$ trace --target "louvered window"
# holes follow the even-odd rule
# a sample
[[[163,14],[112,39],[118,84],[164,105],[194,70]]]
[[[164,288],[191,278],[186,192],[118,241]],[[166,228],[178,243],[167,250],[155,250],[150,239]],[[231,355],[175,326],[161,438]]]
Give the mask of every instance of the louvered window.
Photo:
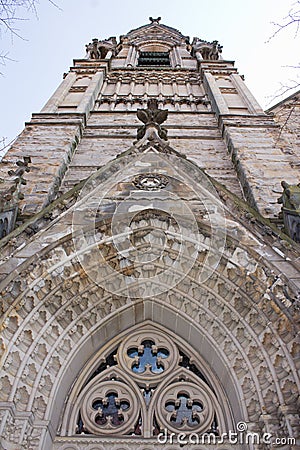
[[[169,52],[157,52],[141,51],[139,57],[138,62],[138,66],[170,66],[170,61]]]

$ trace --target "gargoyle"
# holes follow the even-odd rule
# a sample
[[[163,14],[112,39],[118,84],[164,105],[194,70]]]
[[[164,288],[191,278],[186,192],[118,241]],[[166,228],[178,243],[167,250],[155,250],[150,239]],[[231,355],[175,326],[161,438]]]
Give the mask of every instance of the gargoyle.
[[[282,196],[278,199],[278,203],[281,203],[285,209],[293,211],[298,211],[300,214],[300,182],[296,185],[290,185],[286,182],[282,180],[281,184],[284,190]]]
[[[212,42],[205,41],[198,38],[194,38],[192,44],[192,50],[191,52],[192,56],[195,56],[197,60],[218,60],[222,51],[222,46],[216,40]]]
[[[286,182],[282,181],[283,192],[281,197],[278,199],[278,203],[282,203],[282,211],[279,216],[283,217],[285,231],[294,241],[300,243],[300,182],[296,185],[290,185]]]

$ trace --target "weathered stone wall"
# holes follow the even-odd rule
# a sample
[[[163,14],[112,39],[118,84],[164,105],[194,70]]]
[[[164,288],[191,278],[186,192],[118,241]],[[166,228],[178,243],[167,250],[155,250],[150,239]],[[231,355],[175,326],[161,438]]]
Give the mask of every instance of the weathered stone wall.
[[[280,185],[283,174],[287,174],[288,181],[293,180],[297,177],[298,170],[295,158],[291,158],[287,151],[278,145],[279,126],[270,116],[266,115],[232,65],[225,61],[209,62],[204,62],[199,65],[203,75],[205,88],[212,105],[212,110],[217,114],[219,126],[235,167],[237,176],[243,188],[244,194],[250,204],[266,217],[277,218],[281,208],[277,202],[281,190]]]
[[[170,144],[174,149],[185,155],[192,161],[235,193],[240,196],[242,195],[239,183],[232,164],[227,154],[227,150],[214,117],[213,113],[189,113],[169,113],[165,126],[168,131],[168,136]],[[137,128],[141,125],[136,116],[136,112],[92,112],[82,138],[63,181],[62,190],[65,191],[71,188],[80,180],[85,178],[93,173],[95,169],[104,165],[121,153],[127,150],[136,139]]]
[[[179,70],[175,78],[165,69],[159,73],[157,80],[153,71],[125,69],[110,72],[104,77],[106,66],[103,62],[92,68],[91,62],[78,60],[59,88],[43,109],[43,114],[34,115],[31,122],[3,160],[2,176],[5,180],[7,171],[15,161],[23,156],[32,156],[31,172],[27,176],[28,183],[24,188],[25,199],[22,205],[24,214],[34,213],[56,196],[59,190],[64,192],[130,147],[135,139],[137,129],[141,124],[136,117],[136,108],[145,107],[148,97],[157,96],[162,108],[171,109],[165,126],[168,130],[169,143],[177,150],[185,155],[236,194],[242,197],[241,184],[247,200],[264,215],[270,217],[277,217],[281,207],[276,203],[281,191],[280,183],[284,172],[286,181],[296,183],[298,175],[297,107],[292,105],[293,110],[281,107],[278,118],[284,125],[282,133],[272,118],[265,115],[230,62],[220,61],[200,64],[205,85],[195,70],[189,71]],[[287,115],[289,115],[290,129],[285,125]],[[77,147],[83,131],[82,141]]]
[[[118,188],[121,195],[113,200],[118,204],[129,189],[125,182],[117,183],[119,177],[126,180],[135,175],[135,167],[143,167],[141,163],[156,167],[157,155],[154,151],[142,153],[137,151],[117,159],[107,167],[100,170],[91,191],[78,204],[71,207],[14,252],[9,260],[3,260],[3,268],[9,272],[2,279],[0,288],[3,298],[0,348],[2,361],[0,401],[1,432],[4,447],[15,449],[52,450],[56,433],[60,434],[59,421],[73,383],[86,365],[105,344],[124,333],[130,333],[136,326],[148,321],[174,333],[181,339],[199,351],[224,388],[224,392],[229,399],[234,421],[245,420],[250,430],[260,432],[281,433],[285,436],[297,436],[297,389],[299,362],[299,348],[294,336],[298,315],[295,296],[296,290],[290,278],[296,273],[297,255],[293,249],[275,248],[272,237],[260,235],[260,222],[253,219],[252,232],[243,223],[243,212],[237,208],[232,212],[224,206],[228,231],[224,251],[213,244],[213,235],[200,232],[199,240],[179,239],[180,235],[161,243],[155,235],[163,222],[167,227],[168,219],[164,214],[135,221],[130,225],[136,232],[135,223],[139,224],[138,247],[144,252],[143,237],[154,227],[153,241],[162,253],[163,257],[143,268],[138,264],[119,264],[127,260],[128,255],[118,252],[111,237],[111,224],[107,217],[96,225],[96,246],[88,246],[83,255],[88,267],[81,265],[72,229],[74,210],[78,207],[82,217],[89,219],[91,211],[89,201],[98,198],[103,189],[113,192]],[[202,172],[177,154],[161,152],[160,157],[162,171],[168,167],[170,179],[176,180],[178,170],[194,183],[185,183],[180,191],[198,219],[200,227],[210,219],[203,219],[195,202],[195,186],[199,201],[205,200]],[[175,256],[182,252],[182,245],[186,251],[181,267],[184,277],[176,283],[172,277],[166,276],[164,291],[145,298],[129,298],[127,289],[130,282],[146,286],[148,280],[154,289],[159,285],[152,282],[157,266],[167,271]],[[207,248],[216,247],[220,261],[206,281],[201,283],[199,277],[206,263]],[[92,443],[97,446],[100,439],[78,435],[74,436],[74,448],[90,449]],[[73,448],[72,438],[61,436],[54,448]],[[223,222],[219,200],[215,199],[217,208],[216,220],[221,226]],[[102,448],[112,448],[110,439],[101,439]],[[173,194],[177,192],[174,181],[170,182],[170,189]],[[212,254],[206,267],[216,262]],[[127,283],[120,284],[120,276],[126,277]],[[97,275],[99,284],[93,282],[93,274]],[[109,269],[114,268],[115,276],[111,276]],[[105,256],[98,252],[100,245]],[[86,229],[88,239],[91,230]]]
[[[277,132],[277,127],[273,120],[266,116],[262,117],[245,117],[242,121],[234,117],[224,117],[222,121],[224,129],[224,137],[236,169],[239,178],[244,190],[245,195],[250,204],[258,209],[265,217],[277,217],[281,208],[277,201],[282,190],[280,184],[282,179],[286,177],[288,181],[295,180],[299,173],[299,169],[294,165],[294,161],[291,157],[275,144],[274,136]]]
[[[39,115],[27,125],[22,133],[1,162],[0,169],[0,178],[7,180],[12,179],[8,175],[8,170],[14,170],[16,161],[21,159],[26,156],[30,156],[31,160],[30,166],[30,172],[26,173],[25,177],[27,184],[22,186],[21,190],[24,195],[24,199],[20,203],[20,211],[22,215],[29,216],[39,211],[46,205],[55,198],[66,170],[79,141],[82,128],[82,117],[78,117],[70,115],[57,117],[49,115],[44,117]]]
[[[289,161],[291,166],[299,171],[300,169],[300,132],[299,134],[300,126],[300,92],[294,94],[268,110],[267,113],[273,116],[275,122],[279,125],[274,133],[275,147],[280,149],[282,153],[286,155],[287,160]],[[296,179],[294,173],[286,172],[284,175],[284,179],[291,184],[297,184],[300,180],[300,173]]]

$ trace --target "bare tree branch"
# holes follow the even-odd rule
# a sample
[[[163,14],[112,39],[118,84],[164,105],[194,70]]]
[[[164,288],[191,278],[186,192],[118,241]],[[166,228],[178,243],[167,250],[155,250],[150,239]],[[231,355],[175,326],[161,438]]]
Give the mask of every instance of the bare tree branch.
[[[37,16],[37,5],[39,2],[39,0],[0,0],[0,36],[3,31],[9,31],[13,35],[15,35],[20,38],[25,39],[18,33],[19,31],[16,27],[15,29],[15,24],[21,21],[29,20],[23,17],[24,13],[33,13]],[[52,0],[46,0],[50,3],[57,8],[61,10],[61,8]]]
[[[282,23],[275,22],[271,22],[271,25],[272,24],[277,28],[271,36],[267,41],[268,42],[272,39],[279,33],[288,28],[295,27],[295,33],[294,38],[298,37],[300,25],[300,0],[297,0],[292,6],[287,16],[285,17],[284,18]]]
[[[17,29],[16,24],[29,19],[23,16],[26,14],[32,13],[38,18],[37,10],[37,6],[40,0],[0,0],[0,40],[5,32],[10,33],[12,40],[14,36],[15,36],[22,40],[26,40],[20,33],[18,27]],[[14,61],[8,57],[8,53],[0,50],[0,65],[5,66],[8,61]],[[60,10],[62,9],[56,4],[54,0],[45,0]],[[0,75],[2,75],[1,71]]]
[[[275,147],[277,145],[285,128],[286,128],[291,117],[295,109],[295,106],[293,106],[290,110],[284,122],[280,128],[279,134],[275,143]]]
[[[5,137],[0,138],[0,161],[2,158],[6,153],[10,147],[17,139],[20,135],[22,133],[20,133],[8,143],[6,145],[6,142],[7,138]]]
[[[24,39],[19,33],[19,29],[15,28],[15,24],[20,21],[27,20],[19,16],[18,12],[23,10],[33,12],[36,14],[35,1],[33,0],[0,0],[0,32],[1,34],[6,31],[8,31],[13,35],[17,36],[19,38]]]
[[[2,36],[3,32],[9,32],[12,37],[16,36],[21,39],[25,40],[24,37],[19,34],[19,30],[15,26],[16,23],[21,21],[28,20],[28,19],[19,16],[19,12],[22,16],[24,12],[29,12],[33,13],[37,16],[37,11],[36,6],[39,2],[39,0],[0,0],[0,39]],[[16,138],[6,145],[6,138],[1,136],[0,141],[0,160],[3,155],[8,147],[13,143]],[[8,52],[0,51],[0,65],[5,66],[8,61],[16,61],[8,57]],[[52,0],[46,0],[51,4],[60,10],[62,9]],[[0,75],[3,75],[1,71]]]
[[[289,28],[290,29],[294,27],[295,32],[294,35],[294,39],[298,38],[300,34],[299,32],[300,28],[300,0],[298,0],[292,4],[288,13],[282,20],[281,22],[271,22],[276,28],[273,34],[269,38],[266,42],[269,43],[275,36]],[[282,67],[284,67],[296,69],[298,72],[295,79],[284,83],[280,83],[281,86],[275,94],[271,99],[270,102],[277,98],[281,97],[287,93],[291,91],[297,90],[300,86],[300,81],[299,74],[300,64],[294,65],[287,65]]]

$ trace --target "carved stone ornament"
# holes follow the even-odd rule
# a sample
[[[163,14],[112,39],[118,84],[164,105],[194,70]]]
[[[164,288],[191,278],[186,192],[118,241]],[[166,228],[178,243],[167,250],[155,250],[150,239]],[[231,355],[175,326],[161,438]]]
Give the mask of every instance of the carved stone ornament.
[[[108,39],[104,40],[99,40],[96,38],[93,39],[92,42],[86,45],[86,59],[108,59],[116,54],[117,42],[115,37],[109,37]]]
[[[162,407],[157,411],[158,417],[164,426],[169,430],[176,433],[183,431],[195,432],[200,433],[208,430],[213,420],[214,414],[214,409],[212,406],[214,402],[205,384],[203,383],[196,384],[191,382],[181,381],[170,385],[167,389],[163,390],[158,399],[158,403]]]
[[[137,139],[139,140],[143,138],[146,133],[147,127],[153,126],[157,129],[158,135],[162,140],[167,140],[167,130],[160,125],[166,121],[168,114],[168,110],[160,110],[158,107],[158,101],[155,99],[150,99],[147,104],[148,108],[146,109],[137,109],[137,115],[138,119],[142,121],[145,125],[137,129]]]
[[[197,60],[218,60],[220,57],[221,52],[223,47],[219,44],[217,40],[210,42],[203,40],[200,39],[195,37],[193,40],[192,45],[192,53],[191,51],[192,56],[196,57]]]
[[[155,328],[147,327],[134,331],[121,342],[118,348],[107,350],[99,359],[99,365],[93,364],[93,371],[89,372],[88,381],[81,380],[83,387],[78,386],[74,392],[70,394],[70,400],[66,407],[66,417],[69,422],[62,425],[68,436],[78,435],[115,436],[130,435],[134,436],[153,437],[163,429],[178,433],[182,431],[205,432],[212,430],[216,432],[223,422],[223,414],[217,399],[201,371],[198,359],[184,353],[166,334]]]
[[[278,203],[282,203],[284,209],[295,211],[299,213],[300,213],[300,182],[296,185],[291,185],[284,181],[282,181],[281,184],[283,188],[283,192],[282,196],[278,199]]]
[[[166,176],[159,174],[150,173],[146,173],[136,176],[132,181],[136,188],[143,190],[146,190],[153,191],[162,189],[166,187],[168,183],[168,179]]]
[[[282,181],[283,192],[281,197],[278,199],[278,203],[282,203],[282,215],[284,222],[285,230],[288,235],[296,242],[300,242],[300,182],[296,185],[290,185],[286,182]]]
[[[24,177],[25,173],[30,171],[29,165],[31,162],[31,157],[23,157],[23,161],[21,160],[16,161],[17,168],[14,170],[9,170],[7,174],[11,177],[15,177],[11,180],[0,180],[0,239],[4,237],[14,229],[17,217],[19,201],[25,198],[21,191],[22,185],[26,185],[26,181]]]
[[[31,163],[31,157],[23,157],[23,161],[19,160],[15,163],[17,167],[16,170],[9,170],[7,174],[11,177],[15,177],[12,181],[8,182],[4,182],[4,180],[0,180],[0,212],[8,209],[13,205],[17,204],[19,200],[25,198],[20,191],[21,185],[26,185],[26,181],[24,177],[25,172],[29,172],[30,170],[29,164]],[[9,208],[6,207],[9,205]]]
[[[86,393],[83,399],[81,410],[81,415],[85,429],[94,434],[112,434],[115,432],[122,434],[126,434],[132,432],[135,426],[137,410],[137,402],[136,393],[128,386],[123,382],[115,380],[105,380],[100,379],[95,379],[92,386],[89,385]]]
[[[159,23],[161,19],[161,17],[155,18],[157,19],[150,17],[149,18],[149,19],[152,24],[155,23],[159,24]]]

